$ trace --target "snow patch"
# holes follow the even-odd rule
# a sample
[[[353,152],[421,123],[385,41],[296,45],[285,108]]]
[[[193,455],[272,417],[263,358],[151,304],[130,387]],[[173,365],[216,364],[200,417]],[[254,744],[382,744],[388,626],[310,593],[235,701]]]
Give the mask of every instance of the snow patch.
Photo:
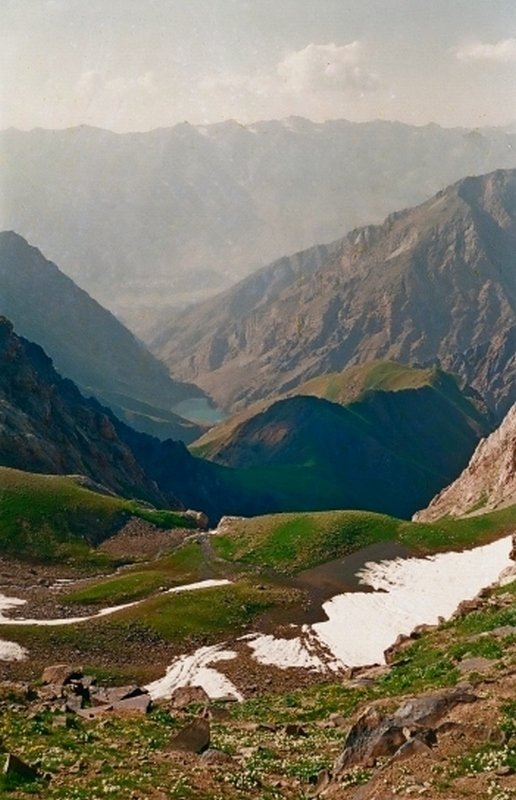
[[[444,553],[421,559],[413,558],[371,563],[358,573],[362,583],[372,586],[377,591],[372,593],[347,593],[335,596],[322,606],[329,620],[304,627],[313,631],[334,656],[348,666],[360,666],[375,663],[384,663],[384,652],[396,639],[399,634],[409,634],[419,624],[437,624],[440,617],[449,618],[463,600],[474,597],[481,589],[495,582],[503,571],[512,564],[509,558],[512,540],[510,536],[490,544],[466,551]]]
[[[324,672],[325,666],[319,657],[310,651],[307,642],[306,644],[298,637],[290,639],[277,638],[272,635],[257,635],[254,639],[247,639],[247,644],[253,651],[254,658],[259,662],[266,665],[272,665],[282,668],[294,667],[310,669]]]
[[[27,650],[16,643],[0,639],[0,661],[20,661],[25,659],[28,654]]]
[[[231,696],[241,701],[243,697],[230,680],[219,671],[209,666],[214,663],[233,659],[238,655],[233,651],[222,650],[223,644],[200,648],[191,655],[182,655],[168,667],[165,676],[145,686],[153,699],[164,698],[169,698],[176,688],[188,686],[202,686],[212,700],[227,696]]]

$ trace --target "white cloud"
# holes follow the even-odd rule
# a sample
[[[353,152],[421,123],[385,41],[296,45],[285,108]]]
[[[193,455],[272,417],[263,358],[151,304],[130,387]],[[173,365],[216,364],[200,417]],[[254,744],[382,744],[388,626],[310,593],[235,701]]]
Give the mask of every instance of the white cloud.
[[[236,96],[253,95],[258,97],[293,98],[311,98],[337,94],[351,98],[359,99],[377,88],[379,84],[378,77],[364,66],[367,55],[364,45],[357,41],[345,45],[309,43],[305,48],[286,54],[280,62],[268,70],[240,73],[221,73],[208,76],[199,82],[199,88],[204,91]]]
[[[289,53],[280,63],[277,68],[277,74],[286,87],[296,92],[315,92],[319,91],[354,92],[362,93],[373,90],[378,82],[376,76],[364,67],[365,51],[364,45],[357,40],[345,45],[311,43],[303,49]]]
[[[483,43],[479,41],[465,45],[455,51],[456,58],[461,61],[466,62],[487,61],[505,64],[506,63],[516,62],[516,38],[509,38],[493,43]]]

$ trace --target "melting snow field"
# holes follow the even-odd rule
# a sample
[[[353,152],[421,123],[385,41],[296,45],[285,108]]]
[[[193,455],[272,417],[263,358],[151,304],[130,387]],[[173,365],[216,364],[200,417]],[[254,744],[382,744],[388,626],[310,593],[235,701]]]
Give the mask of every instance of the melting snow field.
[[[222,650],[223,645],[215,645],[201,648],[191,655],[184,655],[178,658],[167,670],[166,675],[150,684],[146,687],[153,699],[170,697],[176,688],[187,686],[202,686],[209,696],[213,699],[231,696],[241,701],[243,697],[229,679],[219,671],[207,666],[214,663],[235,658],[237,654],[232,651]]]
[[[297,667],[321,672],[337,670],[344,666],[358,666],[384,662],[383,651],[392,644],[399,634],[409,634],[418,624],[436,624],[441,616],[448,619],[462,601],[473,597],[483,588],[494,583],[513,562],[509,558],[513,538],[509,537],[469,551],[444,553],[424,558],[410,558],[368,563],[358,574],[361,584],[374,588],[374,592],[350,592],[337,595],[323,604],[326,621],[300,627],[292,626],[295,636],[289,639],[260,634],[242,637],[237,641],[246,643],[259,663],[283,668]],[[237,653],[219,644],[180,657],[171,664],[164,677],[151,683],[147,688],[153,698],[169,697],[177,687],[200,684],[212,699],[229,695],[242,700],[242,695],[229,679],[211,665],[236,658]],[[23,604],[23,600],[0,595],[0,623],[12,625],[66,625],[108,615],[143,601],[105,609],[92,616],[51,620],[6,619],[3,612]],[[11,660],[25,657],[25,651],[14,643],[0,641],[0,658]],[[226,584],[229,580],[209,580],[172,588],[169,592],[179,592]]]
[[[440,617],[449,618],[462,601],[473,597],[483,588],[495,582],[503,571],[513,563],[509,558],[512,541],[510,537],[468,551],[444,553],[425,558],[411,558],[369,563],[358,573],[361,583],[372,587],[377,591],[368,593],[354,592],[337,595],[322,605],[329,620],[302,627],[299,638],[286,640],[268,636],[259,637],[249,644],[254,650],[254,656],[259,662],[284,667],[302,666],[303,657],[312,668],[317,668],[312,655],[315,636],[323,648],[342,666],[359,666],[384,662],[384,652],[395,640],[399,634],[409,634],[418,624],[436,624]],[[335,667],[330,662],[326,667]]]
[[[511,565],[509,554],[512,542],[510,537],[468,551],[445,553],[422,559],[413,558],[368,564],[359,574],[362,583],[372,586],[377,591],[372,593],[351,593],[336,596],[322,606],[329,620],[310,626],[323,644],[329,648],[336,658],[348,666],[355,666],[384,662],[383,651],[392,644],[400,633],[408,634],[419,624],[436,624],[440,617],[449,618],[463,600],[472,598],[483,588],[495,582],[503,570]]]

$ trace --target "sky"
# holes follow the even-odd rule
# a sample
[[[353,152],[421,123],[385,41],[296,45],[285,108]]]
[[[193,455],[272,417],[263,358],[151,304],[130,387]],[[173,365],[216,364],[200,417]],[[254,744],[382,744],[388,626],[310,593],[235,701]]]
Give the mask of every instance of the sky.
[[[0,44],[1,128],[62,128],[86,124],[123,132],[165,127],[185,121],[203,125],[234,118],[243,124],[298,115],[317,121],[340,118],[354,120],[395,119],[420,126],[432,122],[442,125],[476,127],[516,123],[516,0],[0,0]]]

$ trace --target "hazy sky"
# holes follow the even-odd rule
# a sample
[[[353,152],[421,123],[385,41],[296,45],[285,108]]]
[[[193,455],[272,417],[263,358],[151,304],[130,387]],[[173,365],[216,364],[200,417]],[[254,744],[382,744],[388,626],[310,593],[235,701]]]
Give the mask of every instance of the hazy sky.
[[[84,123],[117,130],[145,130],[178,122],[209,123],[233,117],[243,123],[295,114],[318,120],[343,117],[353,120],[384,118],[422,124],[434,121],[444,125],[484,126],[516,122],[516,0],[0,0],[2,113],[1,127],[67,127]]]

